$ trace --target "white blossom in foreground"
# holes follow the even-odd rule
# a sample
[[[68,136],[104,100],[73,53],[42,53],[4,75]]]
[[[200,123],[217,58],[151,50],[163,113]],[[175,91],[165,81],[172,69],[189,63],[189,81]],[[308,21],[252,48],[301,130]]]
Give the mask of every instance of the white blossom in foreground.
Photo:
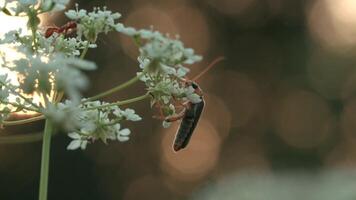
[[[60,11],[65,9],[67,5],[70,1],[70,0],[46,0],[50,2],[51,1],[53,9],[53,11]]]
[[[121,110],[118,106],[99,101],[87,102],[83,103],[78,106],[69,101],[55,105],[53,105],[45,110],[47,117],[57,124],[60,125],[70,133],[68,135],[72,140],[66,149],[72,150],[81,148],[82,149],[86,148],[87,144],[92,143],[97,140],[100,140],[106,144],[110,141],[117,141],[124,142],[129,140],[130,130],[126,128],[122,128],[121,124],[125,121],[138,121],[142,119],[141,117],[137,115],[133,109],[129,109]]]
[[[58,91],[65,91],[72,100],[78,101],[81,97],[80,92],[87,87],[88,81],[85,75],[80,70],[92,70],[96,69],[96,65],[91,62],[72,57],[67,57],[62,54],[54,54],[49,57],[39,55],[33,56],[27,53],[26,58],[23,58],[6,63],[2,66],[19,73],[19,78],[20,88],[26,93],[31,94],[34,92],[44,92],[49,95],[52,89],[56,89]],[[15,67],[8,67],[13,66]]]
[[[5,87],[5,85],[9,85],[9,80],[7,76],[8,75],[0,75],[0,104],[1,102],[0,111],[0,124],[9,117],[9,113],[10,114],[12,109],[11,108],[10,106],[5,104],[7,102],[9,102],[9,96],[10,92],[9,88]]]

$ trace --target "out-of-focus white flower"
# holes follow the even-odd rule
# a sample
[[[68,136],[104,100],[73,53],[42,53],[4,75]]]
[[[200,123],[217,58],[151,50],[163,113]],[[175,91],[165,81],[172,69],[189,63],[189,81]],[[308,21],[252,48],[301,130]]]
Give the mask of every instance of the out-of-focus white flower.
[[[13,61],[15,66],[13,69],[23,78],[20,82],[20,86],[24,91],[26,93],[32,93],[36,91],[46,92],[48,95],[52,89],[54,83],[57,90],[66,92],[72,100],[77,100],[77,101],[81,98],[80,91],[86,88],[88,82],[86,77],[80,70],[84,69],[87,70],[92,70],[96,68],[95,64],[91,62],[78,59],[73,57],[69,58],[61,54],[54,54],[46,60],[44,56],[38,55],[35,57],[29,55],[25,58]]]
[[[38,2],[37,0],[19,0],[19,3],[23,5],[24,6],[36,5]]]
[[[135,36],[137,34],[137,30],[135,28],[129,27],[125,27],[123,24],[119,23],[115,26],[115,30],[129,36]]]
[[[7,101],[7,99],[9,96],[9,89],[3,85],[8,85],[10,84],[10,80],[8,79],[8,75],[6,74],[2,75],[0,75],[0,100],[3,101]]]
[[[119,117],[124,117],[126,120],[131,121],[139,121],[143,119],[138,115],[137,115],[133,109],[128,108],[124,110],[115,111],[114,114]]]
[[[65,9],[67,5],[70,1],[71,0],[42,0],[41,5],[42,12],[43,11],[47,12],[50,11],[61,11]]]
[[[4,102],[8,102],[9,94],[10,92],[8,88],[3,85],[3,84],[8,85],[10,85],[10,83],[7,75],[6,74],[4,75],[0,75],[0,83],[1,81],[0,88],[0,125],[1,128],[1,123],[8,118],[11,111],[12,110],[9,105],[3,104]]]
[[[17,40],[17,35],[21,34],[21,29],[19,30],[13,30],[6,33],[5,34],[3,38],[3,39],[0,40],[0,44],[15,43]]]
[[[54,6],[53,11],[60,11],[65,9],[67,5],[70,1],[71,0],[53,0]]]

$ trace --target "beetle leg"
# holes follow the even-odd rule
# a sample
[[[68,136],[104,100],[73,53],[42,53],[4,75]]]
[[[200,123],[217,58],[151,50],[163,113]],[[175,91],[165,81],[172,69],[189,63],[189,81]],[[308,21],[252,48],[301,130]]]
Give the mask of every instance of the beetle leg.
[[[185,108],[184,110],[179,113],[179,114],[165,118],[165,121],[168,122],[172,122],[177,121],[183,118],[185,114],[185,110],[186,112]]]
[[[183,118],[187,109],[190,109],[191,105],[191,102],[188,101],[182,104],[182,105],[184,108],[179,114],[172,116],[166,118],[165,121],[170,122],[178,121],[179,120]]]

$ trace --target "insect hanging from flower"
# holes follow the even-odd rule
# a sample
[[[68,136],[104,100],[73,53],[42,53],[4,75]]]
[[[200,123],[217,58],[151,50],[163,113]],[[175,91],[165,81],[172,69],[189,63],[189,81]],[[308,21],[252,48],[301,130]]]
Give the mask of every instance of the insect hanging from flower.
[[[223,60],[223,57],[219,57],[212,62],[208,67],[195,77],[191,80],[182,79],[185,83],[187,87],[192,87],[195,94],[199,95],[200,101],[196,102],[188,101],[183,104],[184,109],[180,113],[176,115],[165,118],[164,121],[170,123],[176,121],[181,120],[180,124],[175,137],[173,144],[173,148],[176,152],[187,147],[188,144],[198,123],[204,108],[205,102],[203,96],[203,92],[199,85],[195,81],[208,71],[219,62]]]
[[[60,27],[50,27],[46,29],[45,34],[44,34],[46,38],[47,38],[51,37],[54,33],[67,35],[68,34],[72,33],[77,27],[77,23],[74,21],[70,21]]]

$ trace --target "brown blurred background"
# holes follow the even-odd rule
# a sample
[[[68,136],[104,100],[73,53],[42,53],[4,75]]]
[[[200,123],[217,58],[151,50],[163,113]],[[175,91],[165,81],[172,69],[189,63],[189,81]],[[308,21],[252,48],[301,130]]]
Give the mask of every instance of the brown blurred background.
[[[293,171],[306,171],[313,174],[328,169],[356,167],[356,96],[356,0],[161,0],[83,0],[78,2],[82,8],[90,9],[94,6],[106,6],[110,9],[122,13],[122,23],[140,28],[154,28],[172,35],[179,34],[184,43],[204,56],[204,61],[192,67],[191,77],[198,73],[218,56],[225,56],[226,60],[215,67],[198,81],[205,92],[207,105],[197,129],[188,148],[178,153],[173,152],[171,146],[178,124],[164,131],[160,122],[152,119],[153,112],[149,108],[149,102],[136,103],[134,107],[144,120],[138,123],[126,125],[132,128],[132,136],[128,143],[112,143],[108,146],[98,143],[89,146],[86,151],[68,151],[64,149],[70,140],[63,134],[54,138],[51,159],[49,200],[76,199],[96,200],[175,199],[189,199],[205,187],[234,174],[243,174],[246,170],[269,174]],[[0,145],[0,199],[36,199],[39,178],[41,142],[22,145]],[[138,68],[136,60],[137,50],[128,38],[112,33],[99,39],[99,48],[90,51],[87,58],[96,61],[101,69],[89,74],[92,81],[91,89],[85,95],[90,96],[125,81],[134,76]],[[128,98],[145,92],[142,84],[138,84],[132,88],[104,99],[110,101]],[[46,20],[46,25],[66,23],[62,15],[53,15]]]

